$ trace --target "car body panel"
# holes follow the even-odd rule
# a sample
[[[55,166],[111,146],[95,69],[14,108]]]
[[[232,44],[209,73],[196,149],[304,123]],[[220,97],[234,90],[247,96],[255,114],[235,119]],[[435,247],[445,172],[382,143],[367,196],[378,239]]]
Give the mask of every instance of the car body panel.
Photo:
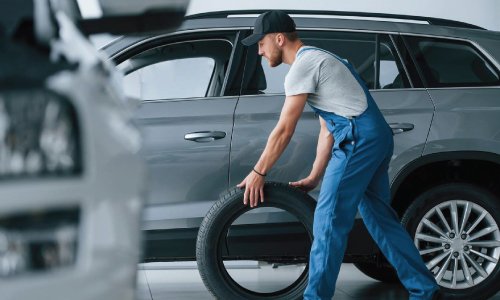
[[[144,140],[144,146],[141,154],[145,159],[149,167],[148,189],[149,193],[144,216],[144,227],[148,229],[167,228],[174,228],[186,226],[198,226],[210,206],[199,202],[216,201],[220,193],[228,187],[229,158],[233,121],[233,115],[238,97],[216,97],[184,100],[146,101],[141,104],[135,115],[135,119],[143,134]],[[198,142],[186,140],[184,136],[188,133],[210,131],[224,132],[226,137],[210,142]],[[185,207],[179,210],[175,209],[176,205],[181,204],[186,205],[198,203],[202,206]],[[188,225],[191,218],[195,218],[195,224]],[[163,211],[161,205],[172,208]],[[183,224],[179,224],[177,220],[182,220]]]
[[[254,95],[252,96],[242,96],[239,101],[235,113],[235,122],[231,154],[230,187],[240,183],[249,173],[259,158],[266,145],[268,137],[278,120],[285,99],[285,95]],[[306,106],[297,126],[293,137],[285,151],[267,175],[265,179],[271,181],[288,182],[298,180],[307,176],[314,160],[319,129],[319,120],[311,108]]]
[[[500,87],[485,87],[481,88],[434,89],[428,89],[436,108],[436,112],[429,134],[429,138],[423,154],[426,155],[440,152],[461,151],[482,151],[492,153],[500,154],[500,119],[498,116],[500,110],[499,103]]]
[[[414,128],[405,132],[394,134],[394,151],[389,168],[389,175],[391,183],[405,165],[421,156],[423,152],[431,124],[434,112],[434,107],[426,90],[422,89],[404,89],[400,90],[377,90],[371,91],[371,93],[389,125],[396,127],[400,124],[412,124]]]

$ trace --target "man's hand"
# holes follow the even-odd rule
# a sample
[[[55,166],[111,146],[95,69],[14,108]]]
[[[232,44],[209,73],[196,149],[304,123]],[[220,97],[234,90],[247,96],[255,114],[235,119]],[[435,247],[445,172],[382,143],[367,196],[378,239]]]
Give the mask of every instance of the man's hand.
[[[292,96],[286,96],[284,104],[277,124],[269,136],[266,146],[259,160],[255,165],[257,169],[256,170],[264,173],[270,170],[273,165],[279,158],[289,143],[292,137],[299,119],[302,113],[309,94],[299,94]],[[263,190],[264,184],[264,177],[253,171],[236,187],[240,188],[245,188],[244,199],[244,204],[249,203],[252,208],[257,206],[259,201],[264,202],[264,194]]]
[[[294,182],[290,182],[289,185],[296,187],[306,192],[308,192],[312,190],[319,184],[319,180],[318,179],[314,179],[310,177],[308,177],[301,180]]]
[[[244,197],[243,201],[244,205],[250,204],[250,207],[257,207],[259,200],[264,203],[264,185],[265,181],[263,176],[259,175],[252,171],[241,183],[236,186],[239,188],[245,188]]]

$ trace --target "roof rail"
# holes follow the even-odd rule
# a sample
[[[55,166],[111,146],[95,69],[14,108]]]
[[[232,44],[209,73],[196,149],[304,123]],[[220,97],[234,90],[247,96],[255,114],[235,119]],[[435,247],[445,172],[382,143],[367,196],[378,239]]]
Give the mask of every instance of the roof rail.
[[[304,10],[282,10],[288,14],[319,15],[338,16],[361,17],[396,19],[424,21],[431,25],[445,26],[454,27],[486,30],[479,26],[464,22],[439,18],[417,16],[381,13],[361,12],[336,11]],[[264,10],[244,10],[222,11],[218,11],[194,14],[184,17],[187,19],[214,18],[227,18],[228,16],[242,14],[240,15],[260,14],[270,10]]]

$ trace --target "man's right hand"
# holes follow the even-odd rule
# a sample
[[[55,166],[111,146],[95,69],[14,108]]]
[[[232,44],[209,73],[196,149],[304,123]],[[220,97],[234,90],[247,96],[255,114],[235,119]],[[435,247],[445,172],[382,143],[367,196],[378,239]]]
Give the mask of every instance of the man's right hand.
[[[290,182],[289,185],[296,187],[306,192],[308,192],[314,189],[319,183],[319,179],[315,179],[308,177],[301,180],[294,182]]]

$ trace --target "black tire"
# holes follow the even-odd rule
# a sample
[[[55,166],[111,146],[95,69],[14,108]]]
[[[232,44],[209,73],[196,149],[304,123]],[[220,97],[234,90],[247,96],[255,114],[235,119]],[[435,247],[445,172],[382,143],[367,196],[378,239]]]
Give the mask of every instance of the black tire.
[[[400,283],[399,279],[395,270],[392,266],[384,264],[378,265],[374,262],[358,262],[354,263],[355,267],[363,273],[371,278],[382,282],[389,283]]]
[[[196,255],[199,273],[206,287],[215,298],[220,299],[279,299],[283,300],[302,299],[304,291],[307,285],[307,267],[299,278],[289,286],[279,291],[271,293],[257,293],[244,288],[234,281],[226,270],[222,262],[220,242],[221,238],[227,231],[229,226],[237,217],[250,210],[249,206],[243,205],[243,195],[244,191],[238,188],[232,188],[221,196],[220,200],[213,205],[200,225],[196,246]],[[267,182],[264,187],[265,203],[259,203],[259,207],[276,207],[284,210],[296,217],[303,224],[312,242],[313,218],[316,201],[307,194],[286,184]]]
[[[498,225],[500,225],[500,202],[497,197],[487,190],[475,185],[464,183],[455,183],[451,184],[446,184],[437,186],[421,194],[407,210],[402,219],[402,223],[408,231],[414,240],[418,225],[427,212],[440,204],[450,200],[465,200],[479,205],[491,215]],[[473,287],[461,289],[455,289],[447,288],[442,286],[441,290],[444,295],[445,299],[487,299],[497,293],[500,288],[500,263],[498,263],[492,272],[482,281]]]

